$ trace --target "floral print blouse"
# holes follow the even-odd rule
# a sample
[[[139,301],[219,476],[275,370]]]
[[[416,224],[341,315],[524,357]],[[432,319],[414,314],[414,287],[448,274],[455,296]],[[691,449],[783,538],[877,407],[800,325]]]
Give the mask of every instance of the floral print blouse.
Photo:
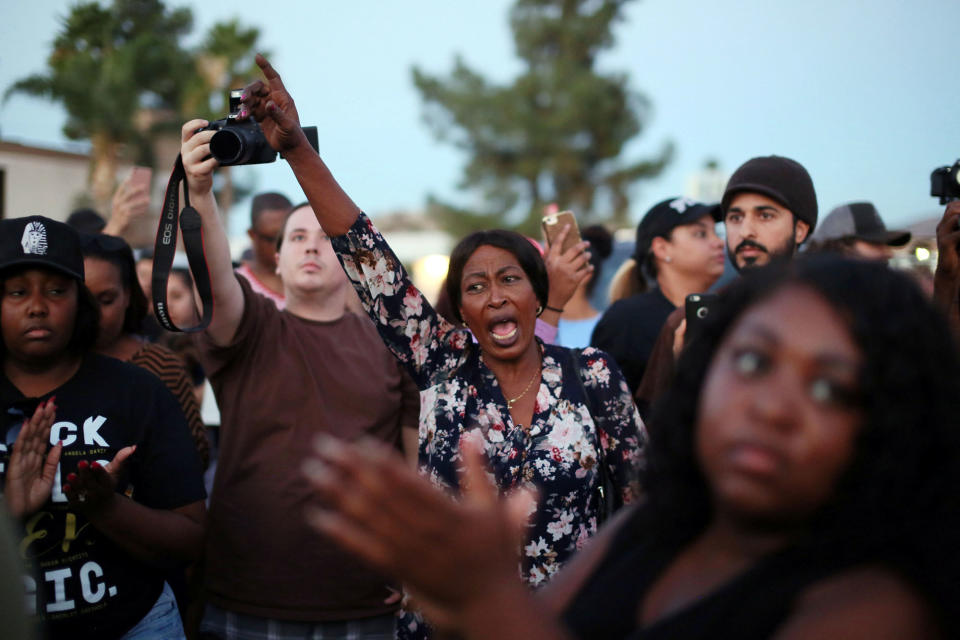
[[[332,239],[332,244],[365,309],[377,325],[383,341],[410,373],[422,392],[419,434],[419,463],[421,472],[439,486],[457,487],[461,437],[479,438],[501,493],[525,485],[537,486],[541,500],[529,526],[528,542],[522,551],[522,577],[533,586],[544,584],[596,530],[599,505],[598,455],[608,467],[613,484],[621,490],[624,503],[635,499],[635,474],[642,461],[646,433],[622,374],[606,353],[590,348],[578,352],[542,343],[542,375],[530,428],[513,424],[497,378],[484,363],[481,351],[466,329],[457,329],[436,313],[409,279],[399,260],[365,214],[361,214],[348,233]]]

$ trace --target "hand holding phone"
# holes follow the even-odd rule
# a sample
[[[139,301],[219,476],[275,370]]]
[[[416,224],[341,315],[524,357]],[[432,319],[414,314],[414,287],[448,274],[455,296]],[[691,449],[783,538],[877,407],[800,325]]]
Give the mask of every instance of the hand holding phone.
[[[542,228],[547,242],[550,246],[554,245],[556,240],[560,233],[565,227],[569,227],[566,236],[560,249],[561,254],[565,252],[571,247],[581,242],[581,237],[575,217],[572,211],[567,210],[559,213],[544,216],[542,222]]]
[[[111,235],[123,236],[129,229],[134,222],[147,214],[150,208],[150,192],[152,181],[152,169],[146,167],[134,166],[130,174],[121,183],[114,194],[112,201],[111,215],[107,225],[102,232]]]
[[[702,294],[691,294],[686,297],[685,304],[686,332],[687,341],[698,333],[704,321],[709,315],[712,305],[715,305],[717,298],[717,294],[704,293]]]

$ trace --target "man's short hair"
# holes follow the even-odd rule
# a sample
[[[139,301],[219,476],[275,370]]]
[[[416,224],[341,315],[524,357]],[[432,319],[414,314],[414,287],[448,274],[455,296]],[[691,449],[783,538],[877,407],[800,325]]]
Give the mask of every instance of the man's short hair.
[[[255,228],[260,217],[263,212],[269,210],[289,211],[292,202],[285,196],[276,192],[266,192],[258,194],[253,198],[251,206],[251,228]]]

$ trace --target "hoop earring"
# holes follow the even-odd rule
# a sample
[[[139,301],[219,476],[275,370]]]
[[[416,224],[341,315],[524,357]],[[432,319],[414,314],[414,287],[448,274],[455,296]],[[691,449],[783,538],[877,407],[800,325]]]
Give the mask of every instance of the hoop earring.
[[[536,311],[536,315],[538,318],[542,314],[544,310],[544,306],[542,304],[537,307]]]

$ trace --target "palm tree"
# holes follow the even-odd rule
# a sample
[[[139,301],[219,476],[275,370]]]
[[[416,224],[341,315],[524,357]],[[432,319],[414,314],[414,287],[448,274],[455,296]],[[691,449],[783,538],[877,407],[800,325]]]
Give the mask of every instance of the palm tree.
[[[45,98],[61,103],[68,115],[63,133],[70,139],[86,139],[91,141],[91,181],[93,198],[98,207],[105,209],[114,189],[117,165],[122,159],[152,165],[151,141],[138,116],[145,109],[159,110],[172,109],[179,105],[183,79],[192,69],[191,55],[180,46],[180,39],[192,29],[192,12],[186,8],[167,10],[160,0],[114,0],[108,8],[93,1],[76,5],[62,22],[62,28],[54,42],[46,73],[29,76],[14,83],[5,93],[5,100],[17,92]]]

